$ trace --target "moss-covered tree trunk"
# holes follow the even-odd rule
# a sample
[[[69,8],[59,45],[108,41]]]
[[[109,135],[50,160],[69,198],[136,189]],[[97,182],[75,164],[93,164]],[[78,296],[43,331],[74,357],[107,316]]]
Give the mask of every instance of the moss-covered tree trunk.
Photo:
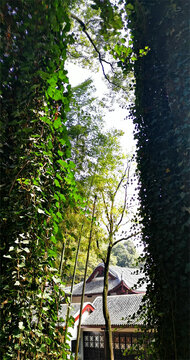
[[[151,282],[147,290],[147,296],[150,306],[149,321],[158,329],[156,348],[161,360],[189,359],[189,326],[190,322],[189,311],[189,280],[190,262],[189,258],[190,218],[190,182],[190,130],[189,107],[190,92],[189,81],[189,65],[188,60],[190,33],[188,25],[190,4],[188,0],[140,0],[132,2],[135,10],[131,18],[131,26],[135,41],[134,45],[136,53],[145,46],[149,46],[150,50],[147,56],[139,58],[135,65],[136,87],[136,136],[138,140],[138,165],[141,185],[140,194],[142,207],[141,211],[147,258],[145,270]]]

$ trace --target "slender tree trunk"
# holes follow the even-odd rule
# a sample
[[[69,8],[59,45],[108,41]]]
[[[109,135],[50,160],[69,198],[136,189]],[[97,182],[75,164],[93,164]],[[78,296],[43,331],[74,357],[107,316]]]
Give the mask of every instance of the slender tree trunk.
[[[82,235],[83,228],[84,226],[84,222],[81,227],[77,249],[76,255],[75,257],[75,261],[73,273],[71,288],[71,294],[70,299],[68,303],[67,310],[66,318],[65,329],[65,342],[67,342],[68,323],[69,321],[70,311],[70,307],[72,303],[72,298],[74,283],[75,283],[76,269],[77,265],[78,257],[80,246]]]
[[[66,244],[66,242],[64,242],[62,247],[61,258],[60,262],[59,271],[61,278],[62,278],[63,265],[64,257],[65,250]]]
[[[105,322],[105,359],[108,360],[114,360],[114,356],[112,340],[112,335],[111,322],[108,307],[108,303],[107,299],[108,293],[108,287],[109,277],[108,279],[109,273],[109,266],[111,254],[112,246],[113,245],[109,244],[105,263],[104,264],[104,279],[103,298],[103,311]],[[111,240],[110,238],[110,242],[111,244]]]
[[[71,286],[71,294],[70,299],[68,303],[66,318],[65,333],[65,341],[68,339],[66,339],[67,337],[68,326],[70,311],[70,307],[72,303],[72,299],[73,289],[75,281],[76,273],[77,264],[79,252],[81,241],[84,225],[84,221],[81,226],[79,237],[79,238],[76,255],[75,256],[75,262],[73,272],[73,274]],[[94,175],[93,176],[90,185],[89,194],[87,200],[87,204],[90,196],[92,185],[93,185]],[[87,210],[87,206],[86,204],[85,211],[86,212]]]
[[[95,196],[93,205],[93,209],[91,223],[89,239],[87,254],[86,261],[84,276],[82,294],[80,308],[79,322],[78,326],[77,337],[76,347],[75,354],[75,360],[78,360],[79,345],[80,339],[81,329],[82,313],[84,300],[85,290],[86,281],[88,264],[89,259],[90,249],[92,238],[93,227],[94,221],[95,209],[96,201],[97,197]]]

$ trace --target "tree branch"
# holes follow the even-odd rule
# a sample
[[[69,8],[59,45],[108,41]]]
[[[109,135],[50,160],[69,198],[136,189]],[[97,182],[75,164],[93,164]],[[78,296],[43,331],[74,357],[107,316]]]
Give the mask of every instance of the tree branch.
[[[127,237],[122,238],[118,240],[113,243],[112,248],[120,242],[125,240],[125,241],[141,233],[141,231],[138,232],[133,234],[132,234]]]
[[[113,72],[113,65],[109,62],[102,58],[102,56],[100,52],[95,44],[93,40],[87,31],[85,23],[82,20],[72,13],[71,14],[71,18],[75,19],[80,25],[82,29],[82,30],[85,34],[93,47],[98,55],[99,60],[102,70],[104,76],[107,81],[111,84],[115,86],[117,86],[117,85],[111,82],[105,72],[104,65],[103,67],[103,62],[109,65],[111,65],[110,66]]]
[[[126,182],[125,193],[124,198],[124,202],[121,216],[119,221],[118,222],[117,227],[119,227],[123,219],[126,207],[127,201],[127,191],[128,189],[127,184]],[[119,190],[120,185],[121,187],[122,182],[124,179],[126,175],[127,169],[128,171],[127,179],[129,179],[129,171],[130,169],[128,165],[123,176],[118,186],[119,186],[118,188]]]
[[[13,182],[9,191],[9,195],[10,195],[14,186],[16,182],[17,178],[22,171],[29,162],[29,160],[26,161],[26,162],[19,171],[15,177]]]
[[[116,195],[124,179],[126,175],[127,169],[128,168],[127,166],[122,177],[121,178],[121,179],[118,184],[115,191],[114,195],[114,199]]]
[[[110,219],[107,205],[105,199],[103,191],[101,191],[101,193],[104,205],[106,215],[108,222],[109,223],[110,223]]]

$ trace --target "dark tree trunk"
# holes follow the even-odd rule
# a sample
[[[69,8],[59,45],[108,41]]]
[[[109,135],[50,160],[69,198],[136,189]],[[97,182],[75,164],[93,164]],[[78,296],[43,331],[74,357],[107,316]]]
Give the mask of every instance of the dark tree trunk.
[[[151,282],[147,290],[147,297],[150,301],[152,322],[157,328],[157,350],[161,360],[172,360],[181,359],[186,360],[190,358],[189,347],[189,326],[190,322],[189,311],[189,300],[190,296],[189,285],[189,251],[190,223],[189,219],[190,187],[190,130],[189,107],[190,92],[189,79],[189,65],[187,57],[189,52],[190,34],[188,25],[190,5],[188,0],[141,0],[132,2],[135,8],[135,12],[131,19],[131,26],[135,41],[135,53],[146,46],[151,47],[148,55],[138,59],[135,65],[136,85],[136,137],[138,141],[138,166],[140,173],[141,188],[140,193],[142,207],[141,214],[143,220],[145,245],[147,254],[146,272]]]
[[[112,248],[110,244],[108,248],[106,260],[104,264],[104,280],[103,299],[103,311],[105,322],[105,359],[108,360],[114,360],[114,356],[112,340],[112,335],[111,322],[109,313],[108,308],[108,303],[107,299],[108,293],[108,285],[109,277],[108,279],[109,271],[109,266]]]

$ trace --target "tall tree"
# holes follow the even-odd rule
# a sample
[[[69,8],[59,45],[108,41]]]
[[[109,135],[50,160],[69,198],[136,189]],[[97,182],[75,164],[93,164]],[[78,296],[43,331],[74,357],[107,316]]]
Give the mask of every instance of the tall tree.
[[[58,332],[58,317],[60,297],[64,295],[61,289],[59,276],[54,266],[54,261],[57,255],[55,244],[58,230],[64,216],[64,210],[67,204],[74,203],[77,197],[73,171],[74,164],[69,160],[70,152],[70,143],[64,123],[69,106],[71,94],[66,71],[64,67],[67,44],[73,39],[68,33],[70,26],[70,21],[67,15],[69,1],[63,4],[60,0],[30,1],[25,2],[15,1],[2,1],[0,19],[2,27],[1,56],[1,136],[1,187],[2,191],[1,200],[1,257],[0,261],[1,273],[1,313],[0,358],[5,359],[54,359],[59,356],[64,358],[67,351],[61,339],[61,328]]]
[[[135,52],[147,45],[150,49],[148,55],[139,59],[135,65],[136,87],[136,136],[138,140],[138,165],[140,173],[141,188],[140,192],[142,221],[144,228],[143,232],[146,243],[146,272],[151,282],[147,290],[147,296],[150,307],[150,320],[157,330],[156,337],[156,350],[161,359],[187,359],[190,355],[190,340],[189,336],[190,326],[190,313],[188,301],[183,300],[189,298],[190,293],[189,274],[189,235],[190,231],[189,212],[190,191],[189,182],[190,175],[189,156],[190,129],[189,114],[189,67],[187,59],[187,45],[189,41],[188,20],[189,5],[188,1],[175,0],[171,1],[145,1],[131,2],[134,6],[134,11],[131,17],[133,34],[135,38],[134,46]]]
[[[102,174],[102,181],[99,181],[96,190],[100,195],[101,199],[101,203],[99,211],[101,213],[100,218],[100,224],[105,227],[106,231],[105,239],[106,249],[104,244],[103,250],[97,243],[99,255],[102,259],[104,263],[104,276],[103,299],[103,311],[105,322],[105,359],[109,360],[113,360],[114,356],[112,340],[112,332],[110,316],[107,300],[109,281],[109,269],[112,251],[118,244],[135,236],[137,236],[139,232],[133,233],[131,229],[122,231],[120,236],[120,231],[123,224],[126,220],[126,216],[128,211],[127,204],[127,192],[129,181],[129,164],[127,167],[119,181],[118,180],[121,170],[118,163],[112,172],[106,174]],[[122,198],[122,204],[120,203]]]
[[[74,266],[75,260],[73,256],[73,250],[77,248],[78,239],[81,239],[77,267],[76,280],[81,281],[83,277],[84,267],[87,248],[86,235],[89,231],[89,222],[87,214],[92,208],[93,198],[93,194],[95,194],[96,182],[104,172],[109,172],[116,167],[117,162],[120,162],[123,155],[119,149],[119,140],[123,133],[122,131],[114,130],[104,130],[104,124],[102,102],[93,96],[95,88],[91,80],[87,80],[73,89],[73,98],[71,102],[71,109],[67,117],[66,125],[71,143],[71,158],[75,165],[75,178],[79,193],[86,198],[85,208],[81,213],[81,206],[72,208],[68,205],[66,220],[63,221],[61,232],[63,236],[58,242],[59,249],[64,247],[66,256],[63,269],[68,283],[72,278],[72,271]],[[88,275],[93,270],[94,264],[99,262],[93,243],[92,245],[93,251],[91,252],[88,267]],[[95,225],[94,231],[98,240],[104,237],[103,229]],[[66,238],[68,246],[65,247]],[[81,234],[81,225],[83,229]]]

